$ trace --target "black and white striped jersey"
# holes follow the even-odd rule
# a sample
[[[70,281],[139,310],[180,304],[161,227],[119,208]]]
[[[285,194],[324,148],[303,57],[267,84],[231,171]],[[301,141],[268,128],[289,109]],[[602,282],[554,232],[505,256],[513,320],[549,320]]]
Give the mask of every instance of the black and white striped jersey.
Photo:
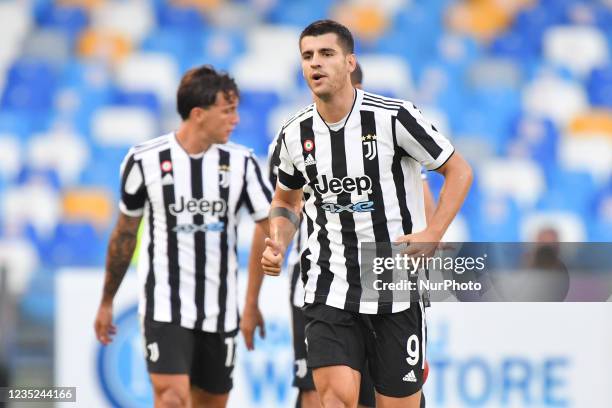
[[[237,273],[237,230],[240,220],[240,208],[245,207],[255,221],[267,218],[271,198],[271,189],[252,154],[247,148],[235,144],[213,145],[203,154],[191,156],[178,144],[174,132],[157,138],[130,149],[121,167],[121,192],[120,211],[129,216],[143,216],[144,228],[138,265],[140,292],[139,312],[147,318],[162,322],[169,322],[209,332],[228,332],[238,328]]]
[[[397,312],[409,308],[411,303],[395,301],[382,295],[377,301],[362,300],[361,275],[361,242],[391,242],[397,237],[424,229],[426,225],[421,174],[421,166],[433,170],[443,165],[454,151],[450,142],[425,120],[420,112],[412,103],[356,90],[354,105],[343,126],[332,130],[322,119],[313,104],[286,122],[281,132],[278,177],[278,185],[286,190],[303,188],[308,239],[301,257],[302,273],[307,275],[305,289],[305,303],[321,302],[337,308],[369,314]]]

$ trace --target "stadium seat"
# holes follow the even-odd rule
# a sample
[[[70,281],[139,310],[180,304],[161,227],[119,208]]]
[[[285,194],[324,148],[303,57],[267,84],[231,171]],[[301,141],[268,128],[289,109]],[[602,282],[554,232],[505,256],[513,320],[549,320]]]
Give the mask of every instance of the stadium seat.
[[[115,212],[115,204],[111,201],[112,197],[106,189],[96,188],[77,187],[64,192],[62,202],[63,220],[73,223],[80,222],[93,225],[96,229],[100,231],[108,228]]]
[[[36,15],[36,21],[41,27],[61,30],[67,34],[71,40],[74,40],[78,34],[88,26],[89,22],[89,16],[85,8],[77,6],[60,6],[49,2],[38,7]]]
[[[21,233],[27,224],[31,224],[36,232],[42,236],[50,236],[59,221],[61,214],[61,207],[58,193],[51,187],[45,183],[33,181],[27,184],[19,186],[13,186],[8,188],[2,198],[2,219],[4,219],[4,225],[5,231]],[[39,205],[31,205],[36,202]]]
[[[36,59],[48,62],[58,66],[66,64],[71,56],[72,48],[68,35],[64,31],[57,29],[40,29],[31,32],[25,39],[22,45],[22,57],[27,58]]]
[[[503,6],[500,2],[484,0],[480,1],[458,2],[449,7],[446,17],[446,21],[450,29],[462,33],[468,34],[482,41],[489,40],[508,27],[511,21],[511,14],[509,10]]]
[[[535,204],[545,190],[545,179],[541,169],[537,164],[529,160],[511,159],[491,159],[480,166],[479,170],[480,174],[480,186],[484,194],[494,197],[500,196],[513,198],[519,206],[523,208],[531,206]]]
[[[52,238],[46,247],[46,252],[40,255],[47,266],[55,268],[66,266],[94,266],[103,264],[105,255],[106,243],[103,235],[96,231],[92,224],[76,222],[62,222],[57,225]]]
[[[361,55],[358,59],[364,73],[364,87],[369,91],[376,93],[380,93],[387,96],[393,96],[401,98],[406,98],[410,95],[414,94],[414,88],[410,68],[408,64],[400,57],[389,55],[371,54],[369,55]]]
[[[2,38],[2,42],[0,46],[0,67],[7,66],[20,52],[21,42],[32,26],[33,19],[29,9],[26,4],[18,1],[5,1],[0,3],[0,16],[2,16],[2,24],[0,24],[0,38]]]
[[[535,117],[529,114],[520,114],[510,123],[510,133],[511,137],[508,141],[504,149],[503,154],[509,157],[520,158],[529,158],[541,165],[546,174],[549,174],[552,168],[556,167],[558,143],[559,143],[559,134],[554,124],[549,120]]]
[[[516,202],[511,197],[491,196],[484,196],[481,200],[479,212],[469,218],[468,224],[471,234],[471,240],[481,242],[515,242],[519,241],[519,237],[520,209]]]
[[[580,217],[573,213],[561,211],[555,212],[533,212],[525,215],[521,222],[520,231],[521,241],[528,242],[533,242],[541,229],[546,228],[554,228],[559,234],[559,238],[560,242],[584,242],[587,237],[586,229],[584,224]]]
[[[201,12],[196,7],[182,6],[174,6],[165,2],[157,2],[159,3],[156,9],[157,22],[161,28],[171,28],[182,29],[193,32],[200,30],[206,26],[205,18]]]
[[[7,280],[6,287],[10,296],[21,297],[27,289],[33,274],[40,267],[38,255],[34,246],[27,240],[20,238],[5,238],[0,240],[0,264],[11,272],[6,275]]]
[[[558,26],[550,28],[545,32],[543,42],[543,51],[544,57],[553,63],[569,68],[573,72],[583,77],[589,74],[593,68],[603,65],[609,60],[608,44],[604,35],[601,31],[594,27],[586,26]]]
[[[331,13],[331,18],[349,27],[356,38],[366,41],[371,41],[375,40],[382,34],[389,24],[389,19],[387,13],[375,2],[369,3],[348,3],[340,4],[332,8]]]
[[[70,185],[77,182],[80,174],[89,159],[89,148],[83,138],[75,134],[59,131],[50,133],[41,134],[31,139],[28,143],[26,153],[26,157],[27,161],[33,169],[39,169],[43,170],[48,169],[54,170],[58,175],[62,185]]]
[[[612,143],[612,139],[605,137],[591,137],[587,138],[571,137],[565,137],[561,139],[559,149],[559,160],[560,166],[569,170],[587,171],[591,173],[597,182],[607,182],[610,178],[612,174]]]
[[[119,171],[121,163],[128,151],[128,146],[98,146],[92,144],[91,156],[96,158],[96,160],[90,160],[86,167],[81,174],[79,185],[86,186],[90,186],[98,188],[106,188],[113,196],[113,201],[117,201],[120,188],[120,175]]]
[[[81,33],[77,41],[77,50],[79,55],[85,58],[109,60],[112,61],[118,61],[127,56],[131,51],[132,45],[127,37],[117,32],[99,31],[89,29]]]
[[[150,3],[136,0],[127,0],[123,1],[110,1],[104,2],[101,6],[94,9],[91,15],[91,26],[94,30],[114,32],[120,34],[129,40],[132,44],[138,44],[153,27],[155,23],[154,15]]]
[[[588,106],[588,102],[586,94],[580,84],[562,80],[555,77],[540,77],[535,80],[526,86],[523,93],[523,111],[529,112],[535,115],[539,115],[553,120],[557,126],[563,127],[575,116],[587,110]]]
[[[9,181],[13,181],[16,177],[22,165],[23,160],[21,143],[16,135],[5,133],[0,133],[0,179],[4,182]]]
[[[556,171],[551,172],[549,176],[547,192],[541,197],[537,205],[537,209],[546,211],[559,210],[572,212],[586,219],[590,212],[593,198],[597,188],[592,175],[586,172],[573,171],[569,171],[561,169],[556,169]]]
[[[573,118],[568,127],[568,131],[571,136],[600,136],[612,138],[612,108],[610,109],[601,109],[591,110]]]
[[[605,65],[606,66],[594,69],[587,81],[587,89],[590,101],[594,106],[598,106],[612,108],[612,64]]]
[[[164,105],[169,104],[174,105],[176,94],[176,90],[180,81],[180,77],[177,64],[169,55],[156,53],[133,53],[118,64],[116,71],[116,81],[118,86],[127,91],[153,91]]]
[[[294,73],[300,69],[298,62],[293,62],[288,59],[273,60],[268,54],[247,54],[238,58],[229,71],[233,73],[237,83],[241,90],[260,91],[272,91],[280,93],[292,91],[295,88]]]
[[[312,22],[317,20],[326,18],[332,2],[331,0],[312,0],[308,2],[288,1],[280,1],[275,3],[267,16],[267,21],[273,24],[286,25],[290,25],[298,27],[305,27]]]
[[[134,107],[107,106],[98,110],[93,114],[91,128],[93,138],[100,146],[123,146],[128,147],[139,143],[158,135],[159,131],[159,125],[155,117],[147,110],[142,108]]]
[[[154,116],[158,117],[161,115],[162,109],[161,105],[155,93],[148,91],[138,91],[130,92],[117,89],[113,93],[109,104],[114,106],[137,107],[144,108],[151,112]]]
[[[282,64],[299,64],[300,60],[300,56],[298,48],[298,43],[300,31],[299,28],[291,26],[279,26],[264,25],[255,27],[249,31],[249,35],[246,39],[246,51],[248,55],[256,55],[273,59],[277,62],[282,59]]]

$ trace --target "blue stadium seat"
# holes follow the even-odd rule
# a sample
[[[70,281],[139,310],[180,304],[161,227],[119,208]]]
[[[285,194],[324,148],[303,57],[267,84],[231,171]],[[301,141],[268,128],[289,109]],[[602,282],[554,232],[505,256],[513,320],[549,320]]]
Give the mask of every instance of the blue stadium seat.
[[[109,104],[119,106],[132,106],[141,107],[149,110],[153,114],[157,116],[161,114],[161,105],[155,93],[143,91],[127,91],[116,89]]]
[[[167,3],[158,3],[156,10],[156,16],[160,27],[167,27],[185,29],[191,31],[196,31],[201,30],[207,25],[203,16],[196,7],[175,7]]]
[[[29,121],[29,116],[27,113],[18,111],[0,109],[0,133],[5,133],[14,134],[24,139],[28,137],[32,131],[31,123]]]
[[[26,165],[20,171],[15,180],[15,184],[20,185],[27,184],[35,180],[38,181],[43,181],[47,185],[53,188],[54,190],[59,191],[62,186],[61,180],[57,172],[53,169],[36,169]]]
[[[489,52],[494,56],[511,58],[524,64],[525,63],[538,57],[539,53],[539,42],[531,42],[526,33],[517,28],[513,28],[496,37],[490,44],[488,48]]]
[[[56,85],[56,70],[53,65],[42,60],[28,59],[20,59],[13,64],[8,71],[6,79],[6,85],[2,96],[1,107],[4,109],[11,109],[25,111],[49,111],[53,106],[53,98]]]
[[[557,160],[557,152],[559,140],[559,132],[551,120],[542,118],[534,117],[524,113],[520,113],[511,120],[509,132],[510,136],[502,152],[504,155],[517,157],[517,156],[530,158],[542,166],[546,175],[555,169]]]
[[[612,65],[608,65],[604,67],[594,69],[588,79],[586,85],[590,103],[597,106],[612,108]]]
[[[34,273],[27,289],[20,301],[18,306],[21,313],[29,318],[34,319],[37,323],[47,327],[52,328],[54,323],[55,304],[54,287],[54,270],[50,268],[41,268]]]
[[[194,50],[201,51],[201,33],[198,31],[194,32],[187,29],[181,28],[168,27],[151,31],[142,42],[140,47],[142,51],[151,52],[157,52],[166,53],[174,56],[179,61],[188,57]]]
[[[56,28],[65,31],[74,41],[79,33],[89,25],[89,17],[87,12],[84,8],[76,6],[61,6],[49,2],[36,9],[35,14],[36,21],[41,27]]]
[[[84,223],[59,223],[51,240],[46,242],[42,248],[44,252],[40,254],[44,264],[49,267],[76,266],[98,266],[103,265],[105,256],[106,243],[103,235],[96,231],[94,227],[90,224]]]
[[[511,198],[483,198],[481,205],[480,203],[481,211],[480,215],[473,215],[468,218],[468,224],[470,228],[470,236],[472,241],[485,242],[515,242],[519,241],[519,228],[520,212],[516,203]]]
[[[267,22],[274,24],[289,25],[293,25],[301,27],[305,27],[312,22],[317,20],[326,18],[329,14],[328,12],[333,2],[330,0],[312,0],[307,2],[291,1],[283,1],[277,2],[274,8],[269,11],[266,17]]]

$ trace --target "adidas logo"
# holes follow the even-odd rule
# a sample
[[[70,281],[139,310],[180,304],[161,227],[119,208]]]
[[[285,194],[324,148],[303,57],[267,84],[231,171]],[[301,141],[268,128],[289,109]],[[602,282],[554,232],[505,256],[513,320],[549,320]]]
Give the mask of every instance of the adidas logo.
[[[316,161],[310,153],[306,158],[305,160],[305,164],[306,166],[315,165],[316,163]]]
[[[414,383],[417,382],[417,379],[415,375],[414,370],[411,370],[410,372],[403,377],[403,381],[406,382],[410,382]]]
[[[174,182],[173,177],[171,173],[166,173],[166,175],[164,175],[161,181],[161,184],[165,186],[165,185],[169,185],[174,184]]]

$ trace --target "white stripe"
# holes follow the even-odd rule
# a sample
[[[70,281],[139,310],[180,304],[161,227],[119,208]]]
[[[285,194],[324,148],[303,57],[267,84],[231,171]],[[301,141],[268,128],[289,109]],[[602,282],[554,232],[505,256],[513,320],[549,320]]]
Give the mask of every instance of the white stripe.
[[[419,306],[421,310],[422,318],[422,335],[421,339],[422,351],[422,369],[426,368],[425,367],[426,355],[426,322],[425,309],[423,303],[419,299]]]

